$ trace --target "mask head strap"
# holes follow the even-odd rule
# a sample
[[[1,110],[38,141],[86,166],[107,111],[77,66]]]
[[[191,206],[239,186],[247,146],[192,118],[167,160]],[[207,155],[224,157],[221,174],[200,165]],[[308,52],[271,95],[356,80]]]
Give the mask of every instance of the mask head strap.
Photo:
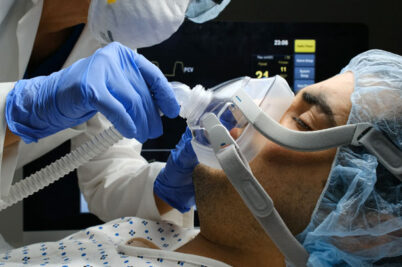
[[[250,123],[262,134],[270,140],[282,146],[293,150],[306,151],[312,151],[323,150],[344,145],[364,146],[369,152],[376,156],[380,163],[397,178],[402,181],[402,152],[380,132],[374,129],[370,123],[360,123],[341,126],[310,132],[304,132],[291,130],[284,127],[268,116],[258,107],[244,90],[240,87],[232,98],[233,103],[236,105]]]
[[[379,131],[372,127],[371,127],[359,135],[354,142],[355,145],[361,145],[365,147],[370,153],[377,157],[378,161],[391,173],[402,182],[402,151],[399,150],[397,146],[392,143],[386,136]]]
[[[201,119],[203,127],[205,128],[209,140],[219,162],[226,175],[243,200],[246,205],[271,239],[286,258],[293,266],[306,266],[308,254],[304,248],[291,233],[274,207],[272,200],[259,183],[252,173],[247,162],[242,156],[236,143],[214,113],[208,113]]]

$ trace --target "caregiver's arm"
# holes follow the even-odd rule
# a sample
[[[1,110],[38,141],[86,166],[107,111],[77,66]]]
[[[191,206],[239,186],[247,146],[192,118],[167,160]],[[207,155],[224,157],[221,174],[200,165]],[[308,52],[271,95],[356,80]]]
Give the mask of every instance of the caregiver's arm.
[[[7,147],[12,145],[20,141],[20,137],[19,137],[11,132],[7,127],[6,131],[4,143],[4,147],[7,148]]]

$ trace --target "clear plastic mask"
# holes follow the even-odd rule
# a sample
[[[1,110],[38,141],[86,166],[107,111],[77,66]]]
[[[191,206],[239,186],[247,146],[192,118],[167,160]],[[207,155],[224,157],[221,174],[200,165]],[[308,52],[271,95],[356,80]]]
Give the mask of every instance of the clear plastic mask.
[[[211,112],[215,114],[223,125],[229,130],[232,137],[234,138],[246,160],[250,162],[260,151],[267,139],[259,133],[246,119],[238,108],[233,103],[232,99],[236,91],[241,88],[246,92],[263,111],[278,122],[293,101],[294,95],[286,81],[281,76],[276,76],[272,78],[260,79],[254,79],[247,77],[238,78],[221,84],[208,90],[199,85],[193,88],[193,90],[183,89],[185,85],[173,84],[176,95],[181,106],[181,116],[187,119],[187,124],[193,135],[192,145],[199,161],[208,166],[219,169],[221,168],[211,147],[202,124],[200,122],[202,117],[206,114]],[[183,88],[179,90],[180,85]]]

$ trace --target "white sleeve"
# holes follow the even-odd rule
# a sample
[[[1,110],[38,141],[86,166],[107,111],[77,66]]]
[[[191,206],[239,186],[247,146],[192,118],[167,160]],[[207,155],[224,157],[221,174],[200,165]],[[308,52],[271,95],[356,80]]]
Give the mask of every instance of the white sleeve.
[[[159,162],[149,163],[140,155],[142,145],[134,139],[123,139],[101,155],[92,160],[78,169],[78,175],[80,188],[85,197],[91,212],[98,216],[101,220],[108,221],[119,217],[128,216],[136,216],[153,220],[169,220],[181,225],[188,227],[192,226],[193,213],[189,212],[184,215],[175,210],[161,217],[155,203],[153,191],[153,187],[154,181],[160,170],[163,168],[164,164]],[[87,122],[87,133],[73,139],[73,148],[89,139],[89,138],[107,128],[111,125],[104,116],[98,113],[97,115]]]
[[[10,187],[12,182],[13,176],[15,171],[18,158],[18,143],[8,147],[7,149],[4,148],[4,144],[7,125],[5,117],[5,113],[6,99],[8,92],[14,88],[15,83],[11,82],[9,83],[0,83],[0,111],[1,115],[0,122],[0,168],[0,197],[8,193]]]

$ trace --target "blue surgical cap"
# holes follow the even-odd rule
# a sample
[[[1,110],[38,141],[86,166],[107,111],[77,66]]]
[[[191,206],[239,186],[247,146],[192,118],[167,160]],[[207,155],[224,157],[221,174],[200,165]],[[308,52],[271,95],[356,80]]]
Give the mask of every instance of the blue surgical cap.
[[[342,146],[338,150],[326,185],[317,204],[307,228],[298,237],[309,253],[308,266],[402,266],[402,183],[382,166],[375,157],[362,147]],[[402,151],[402,56],[379,50],[371,50],[356,56],[341,72],[351,71],[355,76],[354,91],[351,97],[352,107],[347,124],[370,122],[377,129],[383,133]]]

